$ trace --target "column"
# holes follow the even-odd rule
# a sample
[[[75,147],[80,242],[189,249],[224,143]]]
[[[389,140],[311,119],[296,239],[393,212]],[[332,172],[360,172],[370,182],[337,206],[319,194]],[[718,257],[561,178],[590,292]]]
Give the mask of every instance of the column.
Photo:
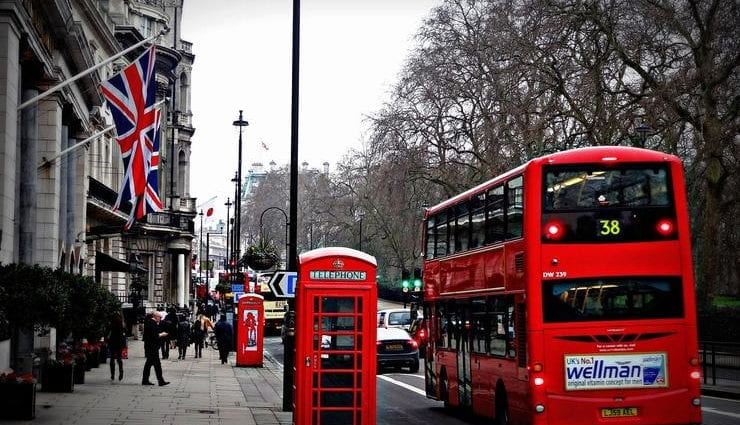
[[[185,282],[185,254],[180,252],[177,256],[177,300],[178,306],[185,306],[186,302],[189,298],[189,294],[187,292]]]
[[[19,168],[18,161],[20,152],[18,146],[18,113],[17,109],[19,92],[18,82],[19,78],[19,53],[20,35],[14,20],[2,15],[0,21],[0,262],[6,264],[18,261],[18,253],[16,249],[17,231],[15,220],[18,204],[17,194],[18,172]],[[7,362],[0,348],[0,368]]]
[[[19,202],[19,214],[18,218],[19,236],[18,258],[20,263],[29,264],[35,264],[36,241],[35,241],[37,218],[37,125],[37,104],[32,104],[21,111],[20,165],[19,185],[20,189],[18,196]],[[28,89],[23,91],[22,101],[38,96],[38,90]]]
[[[59,257],[59,219],[61,176],[61,171],[59,165],[44,167],[37,170],[38,182],[38,191],[36,233],[34,250],[38,264],[55,268]],[[37,118],[38,127],[37,164],[41,157],[52,158],[59,156],[61,142],[62,110],[60,99],[53,95],[39,101]]]

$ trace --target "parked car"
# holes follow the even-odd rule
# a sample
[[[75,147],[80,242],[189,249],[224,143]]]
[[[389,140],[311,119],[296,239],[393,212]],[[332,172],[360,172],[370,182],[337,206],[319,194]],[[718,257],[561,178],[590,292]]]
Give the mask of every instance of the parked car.
[[[411,324],[408,331],[411,337],[417,342],[419,350],[420,355],[422,358],[425,357],[426,349],[428,342],[428,332],[424,318],[416,318]]]
[[[417,373],[420,367],[418,345],[410,336],[407,331],[399,328],[377,328],[377,368],[379,374],[384,369],[389,368],[398,369],[408,367],[411,373]]]
[[[377,314],[378,323],[378,327],[391,328],[401,328],[405,330],[408,330],[413,320],[411,311],[408,309],[386,309],[382,310],[379,310]],[[417,317],[422,317],[422,313],[417,311]]]

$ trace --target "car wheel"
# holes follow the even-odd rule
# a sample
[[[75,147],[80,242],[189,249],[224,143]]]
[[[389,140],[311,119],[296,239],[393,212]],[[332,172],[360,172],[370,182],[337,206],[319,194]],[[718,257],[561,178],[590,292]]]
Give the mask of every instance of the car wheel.
[[[420,366],[419,360],[416,360],[410,368],[410,373],[414,373],[414,374],[419,372]]]

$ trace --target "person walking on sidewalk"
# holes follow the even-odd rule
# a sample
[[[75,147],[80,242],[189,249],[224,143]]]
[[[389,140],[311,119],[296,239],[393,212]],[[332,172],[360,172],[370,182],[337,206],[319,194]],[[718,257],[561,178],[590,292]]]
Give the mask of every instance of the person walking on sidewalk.
[[[218,322],[216,323],[214,331],[217,340],[219,352],[219,356],[221,360],[221,364],[226,364],[228,360],[228,356],[233,343],[233,329],[231,324],[226,321],[226,315],[222,314]]]
[[[110,359],[110,379],[114,381],[115,371],[115,364],[118,363],[119,372],[118,379],[119,381],[123,379],[123,351],[127,346],[126,329],[121,312],[117,312],[112,317],[108,337],[108,344]]]
[[[177,329],[177,335],[178,359],[185,359],[187,349],[190,344],[191,328],[190,322],[185,314],[179,316],[179,321]]]
[[[209,328],[213,331],[213,323],[206,317],[202,315],[198,315],[192,326],[192,336],[193,342],[195,346],[195,358],[202,358],[202,351],[205,337]]]
[[[148,314],[144,324],[144,333],[143,337],[146,361],[144,367],[142,381],[142,385],[155,385],[149,381],[150,372],[153,365],[159,386],[162,386],[170,384],[163,378],[161,363],[159,357],[159,352],[162,340],[166,340],[168,334],[159,330],[159,325],[161,320],[161,316],[155,312]]]

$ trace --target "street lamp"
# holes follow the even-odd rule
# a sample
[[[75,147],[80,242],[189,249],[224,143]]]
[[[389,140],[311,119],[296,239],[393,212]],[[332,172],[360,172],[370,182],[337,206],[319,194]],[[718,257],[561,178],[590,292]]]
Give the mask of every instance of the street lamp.
[[[239,119],[234,121],[232,125],[239,127],[238,150],[238,166],[237,177],[238,185],[235,209],[235,230],[237,235],[236,237],[237,245],[236,243],[235,248],[237,263],[236,268],[238,273],[240,269],[239,264],[240,252],[241,220],[241,207],[242,195],[241,191],[242,187],[242,139],[243,127],[250,125],[247,121],[243,119],[243,111],[239,110]]]
[[[236,248],[239,243],[236,228],[236,217],[238,216],[238,212],[237,208],[238,204],[237,200],[239,195],[239,190],[240,188],[239,183],[238,172],[235,172],[235,176],[231,180],[235,185],[235,195],[233,224],[231,232],[232,232],[231,237],[232,244],[231,255],[231,261],[233,261],[233,266],[230,261],[230,268],[231,268],[229,276],[233,276],[230,279],[233,283],[234,279],[233,277],[236,273],[237,267]]]
[[[210,234],[219,235],[223,234],[219,231],[220,232],[207,232],[206,235],[206,260],[207,274],[206,276],[208,281],[212,276],[210,274],[212,270],[210,260]],[[210,287],[206,286],[206,290],[208,291]]]
[[[650,134],[652,130],[644,121],[641,121],[640,125],[635,129],[638,134],[639,134],[640,138],[641,146],[639,146],[645,148],[647,138]]]
[[[362,231],[363,224],[364,214],[365,213],[361,212],[359,214],[359,246],[358,250],[362,252],[362,244],[363,240]]]
[[[202,208],[198,215],[200,216],[200,226],[199,249],[199,279],[202,284],[202,270],[203,258],[202,254],[203,248],[202,240],[203,232],[203,211]]]
[[[290,223],[289,222],[287,213],[282,209],[278,207],[273,206],[266,209],[261,213],[259,222],[260,228],[260,236],[262,236],[263,222],[263,218],[266,212],[273,210],[278,210],[284,215],[285,219],[285,252],[286,258],[285,260],[286,268],[288,264],[289,246],[288,232]]]
[[[230,259],[229,252],[229,217],[230,207],[232,203],[228,197],[227,201],[224,205],[227,207],[226,228],[226,239],[225,237],[226,246],[225,259],[226,263],[224,266],[228,273],[229,268],[229,264]]]

